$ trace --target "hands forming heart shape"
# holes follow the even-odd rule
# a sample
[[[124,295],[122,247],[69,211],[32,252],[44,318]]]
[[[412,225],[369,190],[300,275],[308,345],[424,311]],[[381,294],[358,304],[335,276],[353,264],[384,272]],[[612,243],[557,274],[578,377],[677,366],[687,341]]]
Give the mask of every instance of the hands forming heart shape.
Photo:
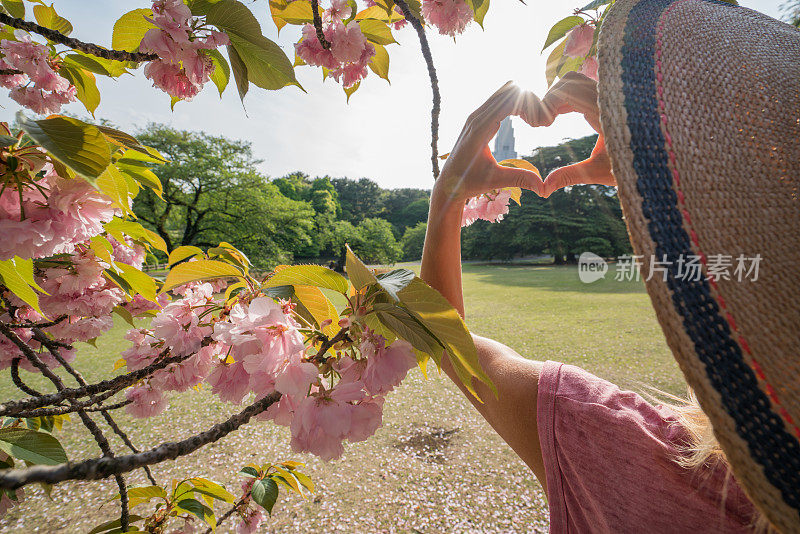
[[[444,188],[450,198],[462,200],[496,189],[507,187],[517,187],[532,190],[545,199],[555,191],[566,186],[581,184],[616,185],[611,169],[600,124],[597,100],[597,85],[595,81],[581,74],[569,72],[560,80],[540,99],[531,92],[522,90],[511,82],[506,83],[481,106],[469,116],[455,145],[448,158],[436,183],[436,188]],[[582,113],[588,123],[600,135],[589,159],[554,170],[544,180],[537,174],[529,170],[500,166],[493,157],[489,148],[489,142],[495,136],[503,119],[511,115],[519,116],[532,127],[549,126],[557,116],[572,112]]]

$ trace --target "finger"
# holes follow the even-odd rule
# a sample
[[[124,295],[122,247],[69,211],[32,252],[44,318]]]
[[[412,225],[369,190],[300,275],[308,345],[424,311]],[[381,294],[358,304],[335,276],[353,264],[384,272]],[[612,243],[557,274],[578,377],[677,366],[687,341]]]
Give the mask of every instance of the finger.
[[[513,81],[509,80],[496,91],[480,106],[473,112],[472,117],[476,117],[482,115],[486,108],[491,105],[497,99],[510,90],[516,87]]]
[[[544,107],[541,99],[531,91],[523,91],[519,105],[514,114],[522,118],[528,125],[536,127],[550,125],[556,117]]]
[[[470,123],[471,135],[474,139],[482,144],[486,144],[492,139],[499,129],[500,124],[503,119],[515,113],[519,105],[521,90],[517,87],[512,85],[507,87],[504,91],[498,93],[492,97],[481,111]]]
[[[570,72],[559,80],[543,97],[541,106],[545,125],[551,124],[558,115],[573,112],[581,113],[595,130],[600,132],[597,85],[595,81],[583,75]]]
[[[541,196],[543,193],[543,181],[539,174],[529,170],[502,166],[498,164],[493,172],[491,179],[494,188],[517,187],[530,190]]]
[[[585,184],[608,185],[615,185],[616,183],[611,173],[609,168],[592,159],[588,159],[577,163],[559,168],[551,172],[543,182],[542,195],[545,198],[549,197],[553,192],[568,186]]]

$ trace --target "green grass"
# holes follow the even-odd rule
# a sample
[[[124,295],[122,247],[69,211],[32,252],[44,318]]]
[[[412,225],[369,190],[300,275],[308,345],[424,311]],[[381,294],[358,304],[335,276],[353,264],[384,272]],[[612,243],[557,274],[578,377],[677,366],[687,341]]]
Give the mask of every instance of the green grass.
[[[545,495],[529,470],[483,421],[447,378],[434,376],[426,382],[416,370],[386,401],[384,425],[369,442],[348,446],[341,460],[329,463],[290,451],[286,429],[263,423],[254,423],[191,456],[156,466],[154,472],[162,484],[172,478],[195,475],[216,479],[238,493],[237,470],[247,462],[292,459],[307,462],[306,470],[318,485],[317,492],[308,500],[282,494],[263,532],[387,532],[410,533],[472,532],[548,532]],[[588,285],[580,283],[575,267],[531,266],[491,266],[471,264],[464,266],[464,286],[468,325],[473,332],[504,342],[526,357],[539,360],[555,360],[577,365],[627,388],[639,390],[646,384],[680,395],[686,387],[668,349],[642,284],[607,280]],[[39,488],[30,488],[28,501],[0,521],[0,532],[85,532],[115,512],[114,504],[103,504],[115,491],[113,483],[77,483],[58,485],[50,502]],[[167,413],[148,421],[132,420],[121,413],[119,418],[139,446],[180,439],[207,427],[238,408],[218,402],[205,391],[173,395]],[[121,339],[127,325],[119,324],[98,342],[98,348],[81,347],[78,366],[91,381],[106,377],[127,342]],[[71,459],[98,454],[97,448],[75,420],[64,427],[63,440]],[[0,380],[0,398],[20,398],[6,373]],[[22,372],[28,383],[45,390],[47,385],[38,377]],[[130,476],[131,484],[145,484],[140,473]],[[233,522],[219,532],[229,532]]]

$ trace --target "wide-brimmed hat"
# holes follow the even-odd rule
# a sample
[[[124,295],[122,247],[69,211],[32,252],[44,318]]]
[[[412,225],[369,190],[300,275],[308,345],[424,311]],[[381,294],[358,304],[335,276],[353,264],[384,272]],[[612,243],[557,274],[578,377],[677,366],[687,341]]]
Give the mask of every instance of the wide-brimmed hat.
[[[617,0],[605,17],[599,39],[599,100],[602,126],[628,229],[650,296],[669,345],[712,425],[737,481],[774,526],[783,532],[800,532],[800,30],[749,9],[714,0]]]

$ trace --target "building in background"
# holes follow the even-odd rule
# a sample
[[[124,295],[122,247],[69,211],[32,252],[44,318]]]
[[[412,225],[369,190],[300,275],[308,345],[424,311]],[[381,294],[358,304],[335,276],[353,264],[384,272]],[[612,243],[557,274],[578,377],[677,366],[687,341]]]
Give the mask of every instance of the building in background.
[[[507,159],[513,159],[517,158],[517,153],[515,150],[515,141],[513,128],[510,117],[507,117],[501,122],[499,130],[495,139],[495,145],[493,155],[498,162]]]

